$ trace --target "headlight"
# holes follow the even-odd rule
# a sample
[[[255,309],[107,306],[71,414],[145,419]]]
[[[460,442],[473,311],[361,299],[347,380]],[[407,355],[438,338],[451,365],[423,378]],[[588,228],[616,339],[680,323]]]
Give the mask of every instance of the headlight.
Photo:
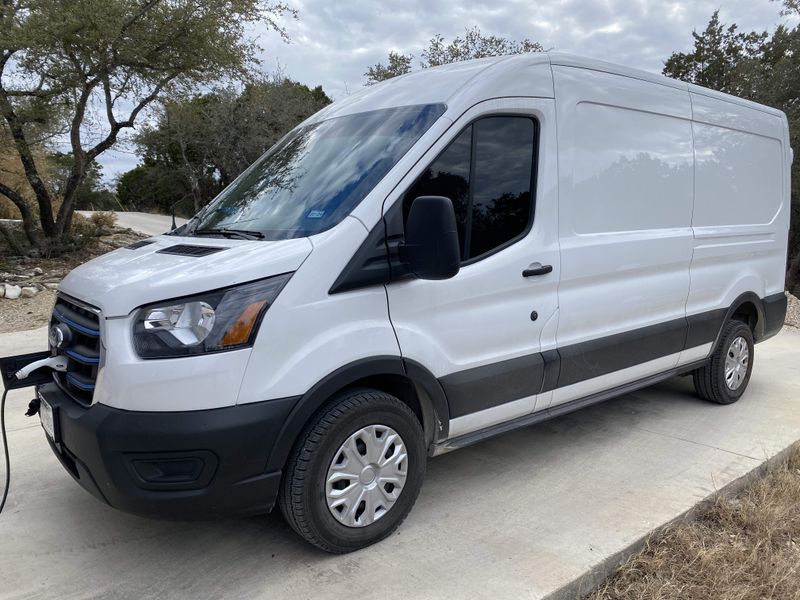
[[[136,351],[141,358],[166,358],[237,349],[252,345],[262,317],[292,275],[288,273],[262,280],[193,296],[149,305],[140,308],[134,320],[133,339]]]

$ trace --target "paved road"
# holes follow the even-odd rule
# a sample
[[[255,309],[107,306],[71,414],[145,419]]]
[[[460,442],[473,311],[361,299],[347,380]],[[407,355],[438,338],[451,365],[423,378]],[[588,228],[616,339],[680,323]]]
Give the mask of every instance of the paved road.
[[[134,212],[116,212],[118,226],[132,229],[143,233],[147,235],[157,235],[170,230],[171,226],[171,216]],[[176,218],[176,223],[179,226],[186,222],[186,219]],[[92,214],[90,211],[78,211],[86,217]]]
[[[692,395],[690,379],[681,377],[544,424],[537,425],[431,460],[420,500],[398,533],[376,546],[347,556],[328,556],[309,547],[292,533],[277,514],[249,519],[194,523],[162,522],[127,515],[102,505],[74,483],[51,454],[39,424],[22,416],[30,392],[10,393],[8,416],[14,477],[9,502],[0,521],[0,596],[4,599],[39,598],[204,598],[323,599],[538,598],[555,590],[754,467],[800,438],[800,331],[786,330],[757,348],[755,370],[748,391],[739,403],[726,407],[705,403]],[[44,348],[45,330],[0,336],[0,355]]]

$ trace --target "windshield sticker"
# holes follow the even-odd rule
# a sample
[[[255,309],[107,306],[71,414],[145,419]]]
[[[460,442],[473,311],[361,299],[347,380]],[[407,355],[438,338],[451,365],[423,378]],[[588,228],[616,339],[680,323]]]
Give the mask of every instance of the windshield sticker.
[[[306,218],[311,219],[318,219],[323,218],[326,211],[324,210],[313,210],[309,211]]]

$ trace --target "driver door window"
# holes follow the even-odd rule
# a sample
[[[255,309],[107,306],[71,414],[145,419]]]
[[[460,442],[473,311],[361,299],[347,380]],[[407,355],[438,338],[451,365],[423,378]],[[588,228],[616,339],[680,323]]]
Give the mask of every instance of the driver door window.
[[[482,118],[465,128],[410,187],[403,199],[404,218],[407,217],[411,202],[418,196],[436,195],[450,198],[454,206],[463,263],[471,262],[492,253],[524,236],[532,222],[537,122],[529,117],[500,116]]]

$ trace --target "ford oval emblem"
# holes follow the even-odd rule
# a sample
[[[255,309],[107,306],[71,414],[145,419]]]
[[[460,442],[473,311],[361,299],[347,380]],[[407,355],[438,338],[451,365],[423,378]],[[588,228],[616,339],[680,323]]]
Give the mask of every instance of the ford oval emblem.
[[[61,349],[65,347],[70,343],[71,333],[68,327],[63,324],[57,324],[50,327],[48,335],[48,340],[51,347]]]

